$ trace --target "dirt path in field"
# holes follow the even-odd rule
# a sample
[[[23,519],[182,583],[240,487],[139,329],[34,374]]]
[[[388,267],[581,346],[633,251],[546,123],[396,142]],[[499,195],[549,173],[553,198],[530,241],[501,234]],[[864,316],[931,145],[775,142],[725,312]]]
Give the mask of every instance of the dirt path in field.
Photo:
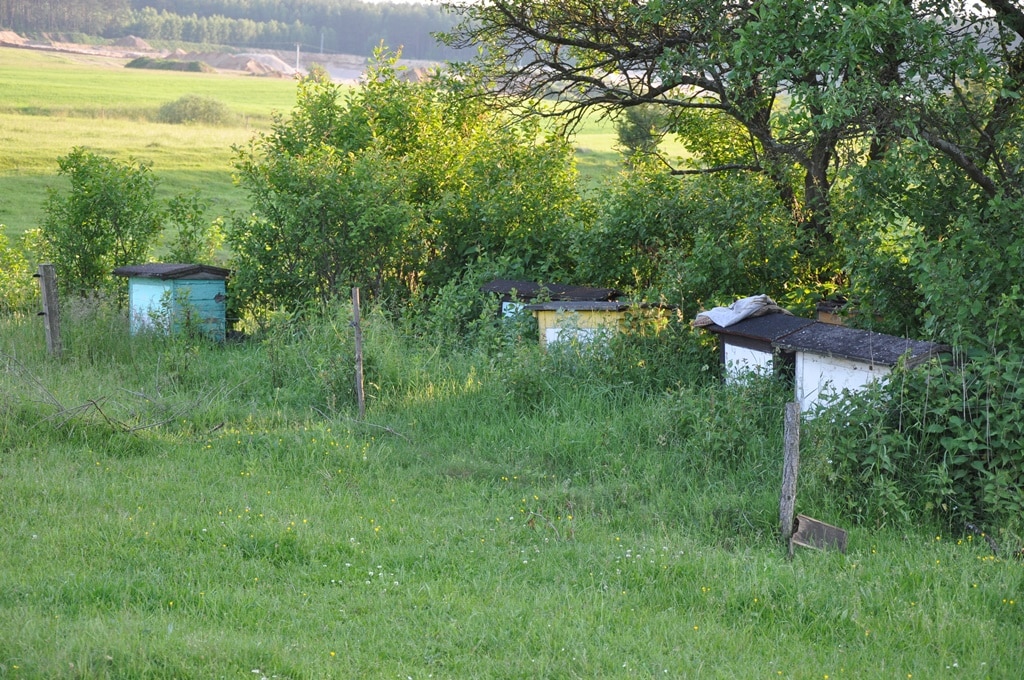
[[[367,69],[367,58],[356,55],[305,53],[263,50],[236,53],[168,51],[155,50],[142,39],[130,36],[108,45],[86,45],[62,42],[50,39],[30,40],[10,31],[0,31],[0,46],[14,47],[128,61],[140,57],[162,58],[185,62],[202,62],[218,71],[233,72],[265,77],[293,77],[298,73],[305,73],[314,63],[324,66],[334,82],[356,84]],[[421,80],[435,64],[431,62],[400,59],[399,64],[409,80]]]

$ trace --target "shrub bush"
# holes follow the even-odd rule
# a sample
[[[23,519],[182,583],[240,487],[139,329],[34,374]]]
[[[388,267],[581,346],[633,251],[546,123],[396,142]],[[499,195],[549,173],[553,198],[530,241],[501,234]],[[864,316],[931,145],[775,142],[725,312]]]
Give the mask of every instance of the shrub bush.
[[[716,182],[704,177],[680,178],[667,175],[660,167],[639,164],[612,184],[594,228],[579,235],[575,246],[578,262],[577,276],[593,285],[608,285],[655,299],[662,297],[683,306],[684,315],[691,316],[702,307],[757,293],[768,293],[781,302],[787,283],[797,279],[797,231],[764,181],[741,177],[729,182]]]
[[[26,311],[30,306],[35,297],[36,286],[34,284],[27,259],[20,250],[9,246],[8,241],[3,232],[3,225],[0,225],[0,315]]]
[[[858,520],[879,524],[934,517],[962,530],[966,522],[989,527],[1017,526],[1024,515],[1024,451],[1019,447],[1024,431],[1024,354],[1007,352],[978,355],[968,362],[961,357],[952,365],[934,364],[912,370],[897,369],[885,383],[823,411],[812,423],[814,445],[830,463],[827,475],[840,493],[846,511]]]
[[[189,124],[222,125],[229,123],[232,116],[226,104],[214,98],[197,95],[185,95],[176,100],[163,104],[158,111],[157,118],[158,122],[172,124]]]
[[[50,191],[45,207],[45,216],[42,226],[42,253],[54,263],[62,291],[82,295],[113,287],[112,272],[115,267],[145,262],[162,226],[155,200],[157,182],[148,164],[134,160],[123,162],[78,147],[66,156],[59,158],[60,174],[70,182],[67,192]]]
[[[211,222],[206,220],[206,214],[211,204],[196,191],[188,193],[177,194],[167,202],[167,214],[170,224],[170,239],[167,245],[167,262],[214,264],[217,252],[224,242],[222,220],[218,218]]]
[[[190,61],[186,62],[173,60],[144,57],[139,57],[127,63],[125,68],[130,68],[192,72],[212,72],[215,70],[204,62],[196,61]]]

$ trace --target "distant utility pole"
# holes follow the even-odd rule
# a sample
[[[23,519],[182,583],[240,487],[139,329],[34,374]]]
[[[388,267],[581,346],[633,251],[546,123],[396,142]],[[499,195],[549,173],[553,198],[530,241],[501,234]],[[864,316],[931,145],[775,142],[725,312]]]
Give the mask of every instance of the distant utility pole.
[[[296,45],[296,56],[295,69],[297,73],[300,69],[300,48],[301,46],[298,42]]]

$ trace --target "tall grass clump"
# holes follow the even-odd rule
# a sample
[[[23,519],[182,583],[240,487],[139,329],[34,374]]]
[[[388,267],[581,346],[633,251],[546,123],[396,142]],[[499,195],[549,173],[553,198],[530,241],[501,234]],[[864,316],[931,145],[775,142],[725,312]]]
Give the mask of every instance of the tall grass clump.
[[[29,261],[21,249],[11,246],[7,237],[3,232],[5,226],[0,223],[0,315],[5,315],[28,311],[29,307],[38,298],[36,286],[30,272]]]

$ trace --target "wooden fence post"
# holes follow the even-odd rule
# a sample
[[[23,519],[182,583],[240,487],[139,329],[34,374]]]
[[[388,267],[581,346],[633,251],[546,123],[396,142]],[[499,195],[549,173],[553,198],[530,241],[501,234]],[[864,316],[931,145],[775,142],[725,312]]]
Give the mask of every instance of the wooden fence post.
[[[784,442],[784,456],[782,490],[780,501],[780,528],[783,541],[788,542],[793,535],[794,516],[798,469],[799,465],[800,415],[800,404],[796,402],[787,402],[785,409]]]
[[[355,385],[358,407],[359,419],[362,420],[365,415],[365,407],[364,384],[363,365],[362,336],[360,318],[360,296],[358,287],[353,287],[352,291],[354,339],[355,353]]]
[[[62,351],[62,344],[60,330],[60,323],[59,302],[56,279],[55,268],[53,264],[45,263],[39,265],[36,277],[40,279],[41,294],[43,305],[43,311],[39,314],[44,317],[44,326],[48,353],[52,356],[60,358]]]

